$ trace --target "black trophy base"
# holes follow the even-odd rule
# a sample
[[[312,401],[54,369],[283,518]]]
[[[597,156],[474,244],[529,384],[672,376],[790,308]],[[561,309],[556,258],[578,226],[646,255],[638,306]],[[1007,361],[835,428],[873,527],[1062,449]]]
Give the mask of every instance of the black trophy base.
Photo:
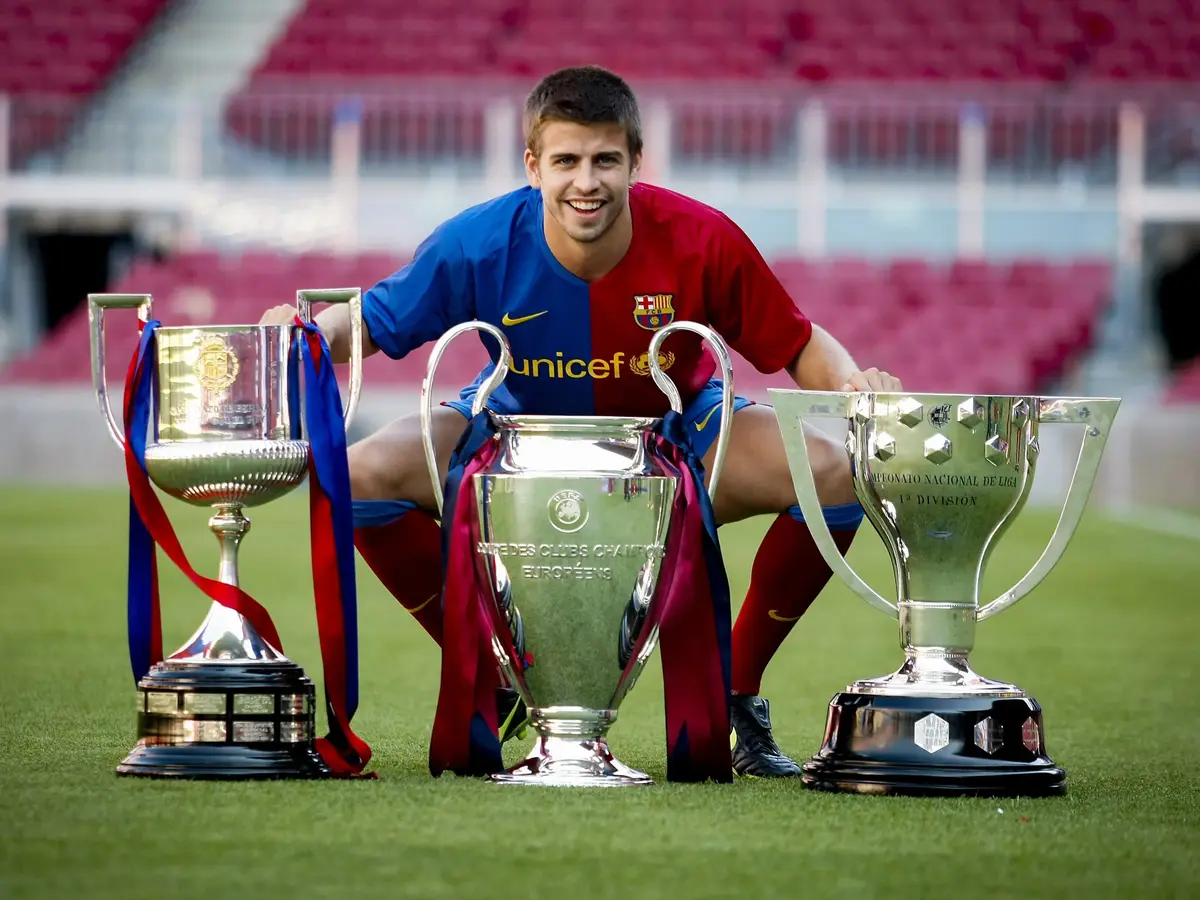
[[[327,777],[332,774],[315,749],[315,689],[300,667],[289,661],[265,663],[228,663],[212,661],[168,660],[154,666],[138,684],[139,738],[137,745],[117,767],[117,775],[163,778],[231,780],[260,779],[310,779]]]
[[[831,700],[823,748],[803,766],[803,784],[813,790],[887,795],[1033,797],[1058,796],[1066,793],[1066,773],[1046,753],[1040,705],[1030,697],[929,697],[884,696],[843,692]]]

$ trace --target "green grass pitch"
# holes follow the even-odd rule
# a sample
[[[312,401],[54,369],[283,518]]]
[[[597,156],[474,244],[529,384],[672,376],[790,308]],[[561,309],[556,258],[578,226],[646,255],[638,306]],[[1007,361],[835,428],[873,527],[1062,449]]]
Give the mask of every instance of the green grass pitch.
[[[661,692],[657,655],[623,709],[610,741],[619,758],[661,779],[654,788],[590,792],[503,788],[472,780],[429,777],[425,759],[439,670],[435,647],[360,564],[361,709],[355,725],[374,748],[375,781],[320,783],[170,783],[117,778],[113,768],[134,741],[133,687],[126,654],[124,614],[126,500],[122,491],[37,490],[0,488],[0,898],[312,897],[317,898],[541,896],[663,897],[858,897],[1171,898],[1200,895],[1200,698],[1196,685],[1200,598],[1200,544],[1159,536],[1089,514],[1057,569],[1027,600],[980,627],[974,665],[984,675],[1016,681],[1044,705],[1049,753],[1069,772],[1069,795],[1049,800],[917,799],[813,794],[794,782],[741,781],[725,786],[666,785]],[[827,589],[775,659],[764,684],[782,747],[803,759],[818,748],[829,698],[851,680],[892,671],[900,662],[895,624],[835,583]],[[274,613],[289,655],[320,680],[310,582],[306,500],[298,495],[251,513],[254,526],[243,547],[243,584]],[[1054,524],[1052,515],[1030,512],[1006,536],[987,574],[989,594],[1007,589],[1039,554]],[[165,642],[174,650],[200,621],[208,603],[162,559]],[[196,567],[215,574],[217,550],[203,511],[167,500],[168,510]],[[740,602],[764,519],[721,530],[736,605]],[[891,584],[881,544],[866,526],[850,559],[879,589]]]

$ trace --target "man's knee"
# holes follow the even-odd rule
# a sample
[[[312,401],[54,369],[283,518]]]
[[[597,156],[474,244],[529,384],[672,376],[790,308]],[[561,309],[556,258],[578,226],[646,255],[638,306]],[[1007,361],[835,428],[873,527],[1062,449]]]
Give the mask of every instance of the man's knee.
[[[398,420],[350,447],[348,453],[352,496],[358,500],[407,500],[436,513],[431,475],[428,465],[419,419],[414,415]],[[435,454],[443,474],[465,423],[463,418],[455,409],[435,409],[432,426]]]
[[[821,432],[812,431],[807,434],[810,461],[822,506],[837,506],[856,502],[857,498],[854,489],[851,467],[849,457],[843,445],[832,437]]]
[[[398,496],[397,471],[395,465],[389,465],[389,458],[396,455],[388,453],[388,442],[381,440],[377,433],[348,447],[348,463],[352,497],[357,500],[383,500],[406,499]]]

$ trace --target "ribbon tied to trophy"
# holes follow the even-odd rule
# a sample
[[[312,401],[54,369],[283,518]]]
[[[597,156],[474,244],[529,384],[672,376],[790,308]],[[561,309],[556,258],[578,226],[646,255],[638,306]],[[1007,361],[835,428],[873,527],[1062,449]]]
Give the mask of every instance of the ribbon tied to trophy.
[[[298,368],[303,368],[305,430],[308,438],[307,468],[310,479],[310,521],[313,581],[318,629],[323,660],[328,735],[315,741],[317,750],[333,775],[359,776],[372,755],[370,748],[350,727],[358,705],[358,657],[353,542],[349,478],[342,407],[329,349],[315,326],[298,318],[290,349],[289,395],[298,398]],[[205,577],[193,569],[151,484],[146,461],[147,435],[153,419],[152,400],[159,386],[153,351],[158,320],[146,321],[126,379],[123,420],[126,469],[130,493],[128,613],[129,654],[135,680],[140,680],[163,658],[156,548],[161,547],[171,561],[210,599],[242,616],[271,646],[282,652],[281,639],[268,611],[237,585]]]

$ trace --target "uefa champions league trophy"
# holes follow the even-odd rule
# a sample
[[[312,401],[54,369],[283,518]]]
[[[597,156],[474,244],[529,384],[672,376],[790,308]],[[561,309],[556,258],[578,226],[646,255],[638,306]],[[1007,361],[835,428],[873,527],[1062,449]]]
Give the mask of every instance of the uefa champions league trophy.
[[[477,503],[482,538],[477,549],[488,586],[520,656],[534,660],[528,667],[517,667],[493,635],[492,643],[503,674],[527,705],[537,740],[529,759],[490,778],[504,784],[586,787],[653,784],[652,778],[621,763],[611,754],[605,737],[621,703],[657,645],[661,597],[656,593],[679,477],[648,451],[656,418],[529,415],[500,415],[487,411],[502,444],[493,464],[460,488],[459,501]],[[718,335],[698,323],[679,321],[657,330],[647,352],[652,378],[678,414],[682,408],[679,392],[660,366],[660,348],[665,337],[680,330],[699,334],[714,352],[724,380],[722,415],[708,491],[715,494],[727,444],[733,406],[732,370],[728,352]],[[449,343],[468,330],[489,333],[500,347],[500,361],[473,401],[474,416],[486,409],[489,397],[505,378],[511,357],[503,331],[475,320],[449,329],[432,350],[423,387],[422,422],[426,457],[440,511],[443,503],[441,480],[431,436],[433,375]]]
[[[967,661],[975,642],[976,623],[1011,606],[1038,585],[1060,559],[1085,508],[1120,399],[934,394],[817,392],[770,389],[800,506],[826,562],[866,601],[899,620],[905,662],[894,674],[855,682],[831,701],[823,747],[804,767],[803,782],[812,789],[884,794],[1042,796],[1064,794],[1067,775],[1047,756],[1040,705],[1017,686],[976,675]],[[1080,453],[1058,523],[1045,551],[1026,575],[997,599],[981,604],[979,593],[985,566],[998,541],[1022,510],[1035,477],[1041,425],[1075,423],[1085,427]],[[823,518],[805,442],[803,424],[819,418],[844,419],[849,425],[846,442],[858,500],[889,552],[896,579],[894,603],[869,587],[842,557]]]
[[[220,545],[219,581],[238,586],[238,547],[251,526],[242,509],[275,501],[306,481],[310,443],[301,436],[301,398],[292,387],[301,362],[291,353],[297,325],[250,325],[205,327],[161,327],[154,330],[151,365],[156,366],[157,384],[150,417],[153,426],[145,451],[145,469],[151,481],[166,494],[193,505],[215,509],[209,524]],[[152,667],[138,683],[138,744],[117,768],[118,774],[189,778],[309,778],[329,775],[328,767],[315,750],[315,690],[302,668],[273,646],[239,613],[214,601],[198,630],[180,649]],[[99,405],[114,440],[124,451],[125,435],[110,406],[105,375],[105,310],[135,308],[143,325],[152,319],[150,294],[94,294],[89,296],[93,379]],[[348,426],[357,406],[361,383],[361,292],[357,289],[299,290],[296,301],[301,321],[311,322],[311,302],[349,303],[352,324],[350,389],[343,420]]]

